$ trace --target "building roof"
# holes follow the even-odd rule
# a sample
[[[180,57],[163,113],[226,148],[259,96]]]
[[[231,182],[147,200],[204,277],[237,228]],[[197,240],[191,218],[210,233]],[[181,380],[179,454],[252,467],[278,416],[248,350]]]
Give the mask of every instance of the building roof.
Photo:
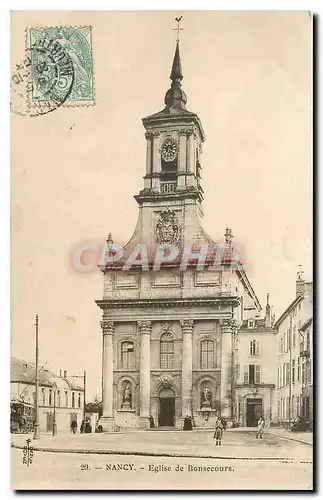
[[[76,382],[70,377],[60,377],[51,371],[47,369],[41,364],[39,370],[39,385],[44,386],[51,387],[55,386],[60,389],[73,389],[82,391],[83,389],[82,385]],[[22,382],[28,384],[35,384],[35,376],[36,372],[34,363],[28,362],[16,357],[11,357],[11,382]]]
[[[278,319],[275,324],[275,327],[278,328],[278,327],[289,314],[290,312],[295,306],[296,305],[303,300],[304,296],[303,294],[295,298],[282,314]]]
[[[249,319],[243,320],[243,321],[239,329],[239,331],[244,331],[249,333],[252,334],[253,332],[258,333],[262,332],[263,333],[276,333],[276,330],[277,331],[275,327],[270,327],[266,326],[266,320],[263,318],[259,318],[255,317],[257,318],[251,318],[254,322],[255,327],[251,328],[248,327]]]

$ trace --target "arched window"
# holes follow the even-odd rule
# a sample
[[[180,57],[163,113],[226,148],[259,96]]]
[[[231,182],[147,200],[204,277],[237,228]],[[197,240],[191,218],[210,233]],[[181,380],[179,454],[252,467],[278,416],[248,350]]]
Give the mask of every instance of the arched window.
[[[49,406],[52,406],[52,391],[50,388],[49,393],[49,404],[48,402]]]
[[[79,392],[78,397],[78,407],[81,408],[81,395]]]
[[[213,369],[215,366],[215,360],[214,351],[215,353],[214,345],[214,341],[212,340],[204,340],[201,342],[200,359],[200,365],[201,369]]]
[[[126,341],[121,343],[121,365],[123,369],[132,369],[134,366],[134,344],[135,343]]]
[[[164,333],[161,338],[160,343],[160,367],[163,368],[173,368],[174,366],[174,344],[173,335],[170,333]]]

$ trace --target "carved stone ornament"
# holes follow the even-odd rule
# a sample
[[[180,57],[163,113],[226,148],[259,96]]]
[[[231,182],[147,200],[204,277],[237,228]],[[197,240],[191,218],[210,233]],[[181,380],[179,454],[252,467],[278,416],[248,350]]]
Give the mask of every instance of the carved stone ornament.
[[[150,334],[151,332],[151,325],[152,327],[151,321],[147,320],[143,320],[145,321],[138,321],[138,325],[140,333],[146,333]]]
[[[165,388],[169,388],[173,387],[174,383],[174,380],[172,376],[170,375],[161,375],[160,377],[159,375],[158,381],[161,386]]]
[[[113,321],[103,321],[101,322],[101,326],[103,334],[104,335],[113,335],[115,329]]]
[[[184,320],[180,320],[180,324],[182,329],[182,332],[187,333],[191,333],[193,328],[194,322],[195,321],[190,319],[186,319]]]
[[[180,232],[177,218],[173,210],[165,209],[167,210],[162,211],[156,226],[156,242],[160,244],[177,244],[180,236]]]
[[[164,333],[173,333],[173,329],[171,323],[167,322],[163,322],[161,325],[161,329],[160,331]]]

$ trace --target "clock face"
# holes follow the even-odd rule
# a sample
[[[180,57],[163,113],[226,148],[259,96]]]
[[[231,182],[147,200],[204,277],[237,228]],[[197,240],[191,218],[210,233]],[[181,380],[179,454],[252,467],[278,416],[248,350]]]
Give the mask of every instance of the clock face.
[[[177,143],[174,139],[168,138],[162,143],[161,154],[164,161],[169,162],[173,161],[176,157],[178,152],[178,145]]]

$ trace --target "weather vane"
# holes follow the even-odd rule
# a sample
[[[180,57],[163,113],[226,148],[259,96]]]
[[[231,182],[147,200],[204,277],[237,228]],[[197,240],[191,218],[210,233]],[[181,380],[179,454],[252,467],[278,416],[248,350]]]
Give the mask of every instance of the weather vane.
[[[179,42],[179,37],[180,33],[179,32],[184,29],[182,28],[180,28],[180,23],[182,19],[183,16],[179,16],[181,17],[176,17],[175,20],[177,23],[177,28],[173,29],[173,30],[177,31],[177,40],[175,41]]]

